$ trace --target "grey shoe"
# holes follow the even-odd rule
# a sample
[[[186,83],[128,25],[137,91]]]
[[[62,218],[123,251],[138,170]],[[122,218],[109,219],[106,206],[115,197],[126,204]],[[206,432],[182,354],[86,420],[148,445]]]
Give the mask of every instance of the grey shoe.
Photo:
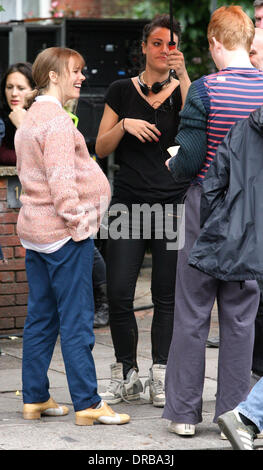
[[[225,413],[218,418],[218,424],[220,429],[225,435],[230,442],[234,450],[253,450],[254,448],[253,443],[256,435],[253,429],[253,426],[247,425],[243,423],[237,410],[235,409]]]
[[[148,385],[149,387],[150,399],[155,407],[164,407],[165,403],[165,395],[164,388],[165,380],[166,366],[159,364],[154,364],[149,371],[149,377],[146,381],[144,385],[144,392]]]
[[[143,390],[142,384],[135,369],[130,369],[125,380],[123,378],[123,367],[122,363],[115,363],[111,365],[111,379],[106,391],[99,394],[103,400],[109,404],[114,404],[118,403],[122,401],[127,401],[127,402],[140,399],[140,394]]]

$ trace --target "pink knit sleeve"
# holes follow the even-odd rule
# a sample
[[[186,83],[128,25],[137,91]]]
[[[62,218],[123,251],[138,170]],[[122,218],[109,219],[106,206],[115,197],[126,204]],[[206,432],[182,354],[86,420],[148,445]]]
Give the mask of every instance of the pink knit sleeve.
[[[73,124],[69,116],[60,115],[50,120],[44,143],[44,162],[48,184],[56,212],[64,221],[69,230],[69,233],[73,239],[78,239],[77,233],[79,224],[82,226],[85,218],[85,211],[80,202],[76,181],[75,160],[75,150],[74,129]],[[88,219],[85,224],[88,225]]]

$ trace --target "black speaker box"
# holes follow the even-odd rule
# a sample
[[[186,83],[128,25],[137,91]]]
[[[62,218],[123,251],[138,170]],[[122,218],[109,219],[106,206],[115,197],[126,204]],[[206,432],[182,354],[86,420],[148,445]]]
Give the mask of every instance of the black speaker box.
[[[0,61],[0,77],[1,79],[3,75],[7,69],[9,65],[9,33],[11,30],[11,28],[7,26],[2,26],[0,30],[0,42],[1,46]]]
[[[143,27],[147,22],[146,20],[106,19],[83,19],[68,19],[65,24],[66,38],[66,46],[75,49],[83,55],[87,65],[87,79],[83,89],[89,91],[95,88],[97,93],[100,88],[105,89],[114,81],[121,78],[128,78],[138,74],[142,65],[141,40]]]
[[[78,103],[77,109],[76,113],[79,119],[78,128],[79,130],[84,136],[89,149],[93,151],[101,118],[103,113],[104,107],[104,96],[94,96],[91,95],[87,96],[80,96]]]
[[[27,60],[32,63],[33,63],[38,53],[45,49],[49,47],[57,46],[61,45],[61,25],[27,25]]]

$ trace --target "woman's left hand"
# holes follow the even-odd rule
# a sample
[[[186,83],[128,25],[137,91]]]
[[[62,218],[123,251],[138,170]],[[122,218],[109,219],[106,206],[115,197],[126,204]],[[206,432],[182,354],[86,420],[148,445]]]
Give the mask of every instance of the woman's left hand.
[[[183,53],[177,49],[173,49],[168,52],[167,59],[167,63],[170,68],[171,69],[175,70],[177,76],[180,80],[180,76],[184,75],[186,72],[185,62]]]
[[[183,108],[188,91],[189,88],[191,84],[191,82],[186,69],[184,57],[183,53],[177,49],[173,49],[168,52],[167,59],[167,63],[170,68],[174,70],[180,83],[180,88],[182,99],[182,108]]]
[[[9,113],[9,118],[11,121],[15,126],[17,128],[20,126],[23,121],[26,114],[26,110],[23,108],[17,107]]]

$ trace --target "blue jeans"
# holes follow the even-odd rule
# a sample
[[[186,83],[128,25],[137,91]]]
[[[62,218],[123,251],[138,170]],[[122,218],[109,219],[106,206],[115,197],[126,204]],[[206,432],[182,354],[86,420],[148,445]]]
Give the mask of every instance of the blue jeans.
[[[23,397],[24,403],[30,403],[43,402],[49,400],[49,382],[47,374],[58,335],[60,332],[61,346],[70,393],[75,411],[82,410],[101,400],[97,392],[97,383],[95,367],[92,354],[95,339],[93,331],[94,304],[93,297],[92,275],[94,242],[90,238],[77,243],[71,240],[55,253],[45,254],[30,250],[26,250],[26,268],[29,287],[28,313],[24,329],[23,344],[22,378],[23,382]]]
[[[254,386],[250,392],[246,400],[242,402],[237,406],[237,410],[253,422],[258,428],[261,433],[263,430],[263,376]]]

